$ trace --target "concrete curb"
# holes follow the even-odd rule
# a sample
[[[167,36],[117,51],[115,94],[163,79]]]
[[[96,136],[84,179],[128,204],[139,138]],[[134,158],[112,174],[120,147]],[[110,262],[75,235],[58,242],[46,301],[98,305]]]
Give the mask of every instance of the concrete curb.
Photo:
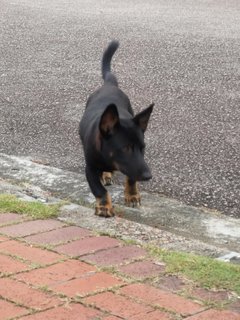
[[[235,263],[239,259],[240,245],[240,220],[231,218],[202,209],[185,205],[175,200],[157,195],[142,193],[143,205],[141,209],[130,209],[122,206],[123,216],[112,219],[103,219],[95,216],[92,209],[83,208],[76,203],[86,204],[88,207],[94,204],[94,198],[90,192],[84,175],[46,166],[32,161],[28,158],[19,157],[0,154],[0,177],[5,180],[0,181],[0,192],[14,193],[19,197],[29,200],[34,199],[41,201],[52,202],[67,199],[74,203],[64,207],[59,219],[72,222],[79,226],[96,229],[120,237],[154,244],[166,248],[177,250],[197,253],[220,258],[226,261],[229,256]],[[114,203],[123,203],[123,192],[121,186],[112,186],[110,190]]]

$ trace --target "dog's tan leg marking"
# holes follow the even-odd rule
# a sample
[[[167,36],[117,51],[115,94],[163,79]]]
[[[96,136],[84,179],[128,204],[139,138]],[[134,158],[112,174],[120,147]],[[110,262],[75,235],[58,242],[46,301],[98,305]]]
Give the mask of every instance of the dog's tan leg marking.
[[[103,196],[105,197],[100,198],[96,198],[96,202],[95,213],[97,216],[105,217],[106,218],[115,216],[114,215],[114,210],[112,206],[112,203],[111,198],[109,193],[108,192]]]
[[[140,194],[138,190],[137,182],[131,183],[130,182],[128,177],[126,177],[125,185],[125,189],[124,193],[125,197],[125,204],[130,207],[139,207],[141,204],[141,198]]]
[[[103,185],[108,186],[108,185],[112,185],[113,181],[112,176],[113,178],[113,174],[110,172],[103,172],[102,177],[102,181]]]

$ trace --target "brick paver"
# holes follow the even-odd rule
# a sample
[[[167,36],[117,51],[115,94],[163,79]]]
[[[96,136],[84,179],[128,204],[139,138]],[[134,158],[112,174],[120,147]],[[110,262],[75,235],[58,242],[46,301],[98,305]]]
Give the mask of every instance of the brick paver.
[[[52,307],[57,306],[64,303],[61,300],[48,294],[35,289],[31,288],[25,284],[8,278],[2,278],[0,281],[0,296],[20,304],[26,307],[43,310]]]
[[[32,262],[32,263],[45,265],[46,264],[51,264],[58,261],[64,257],[60,255],[59,254],[38,248],[35,248],[17,241],[13,240],[9,241],[0,243],[0,252],[10,255],[12,255],[20,257],[26,260],[28,260]]]
[[[199,314],[186,318],[188,320],[209,320],[213,319],[220,320],[240,320],[240,315],[236,313],[229,311],[210,310],[207,310],[207,311],[199,313]]]
[[[124,284],[124,282],[118,278],[107,273],[103,272],[98,272],[100,273],[90,274],[86,274],[85,277],[80,278],[71,280],[67,282],[57,285],[50,286],[51,289],[57,292],[62,293],[68,296],[69,297],[73,297],[77,295],[82,296],[89,294],[93,292],[105,289],[108,289],[112,287]]]
[[[107,316],[101,319],[104,320],[120,320],[123,319],[115,316]]]
[[[59,221],[55,220],[36,220],[34,221],[30,221],[10,226],[0,228],[0,234],[3,234],[14,237],[22,237],[37,233],[51,230],[59,228],[65,225]]]
[[[1,213],[0,216],[0,225],[2,226],[6,224],[15,223],[21,221],[25,220],[24,219],[24,216],[18,214],[10,213]]]
[[[121,242],[115,239],[109,237],[103,236],[99,236],[101,237],[93,237],[80,240],[74,241],[65,245],[59,246],[58,245],[55,249],[57,252],[65,254],[73,257],[75,256],[76,257],[94,252],[105,249],[118,246],[121,245]]]
[[[52,286],[63,283],[74,278],[78,278],[82,277],[88,273],[96,272],[96,268],[87,264],[86,263],[74,260],[69,260],[63,262],[52,265],[44,268],[38,269],[33,270],[29,272],[18,274],[15,278],[30,284],[38,286]]]
[[[232,295],[228,294],[230,293],[226,291],[212,291],[202,288],[196,288],[191,292],[191,296],[195,297],[201,300],[209,302],[222,302],[222,303],[226,302],[231,299]]]
[[[126,274],[127,275],[135,278],[139,278],[141,279],[158,275],[165,271],[165,265],[163,264],[156,264],[151,261],[139,261],[123,266],[119,267],[119,271]]]
[[[145,319],[147,319],[146,316],[149,312],[153,311],[153,308],[130,300],[130,299],[114,294],[111,292],[106,292],[104,293],[98,294],[84,299],[84,302],[91,304],[103,310],[110,312],[114,315],[129,319],[133,319],[134,316],[141,315],[145,315]]]
[[[173,275],[165,275],[161,277],[159,281],[155,282],[155,285],[160,288],[166,291],[166,290],[168,291],[177,292],[182,290],[187,289],[187,283],[182,279],[177,276]]]
[[[184,316],[194,314],[204,309],[201,305],[193,302],[177,295],[172,293],[161,290],[148,285],[142,284],[132,284],[121,289],[120,292],[130,297],[139,299],[147,303],[159,306],[178,313]]]
[[[229,305],[228,308],[230,310],[240,314],[240,297],[238,297],[238,299]]]
[[[158,311],[160,310],[157,310],[150,312],[147,314],[142,314],[131,317],[131,320],[169,320],[173,319],[170,315],[164,312]]]
[[[11,318],[25,315],[31,312],[25,308],[18,306],[17,306],[14,304],[4,300],[0,300],[0,311],[1,311],[0,315],[0,319],[2,320],[6,320]]]
[[[66,227],[59,229],[51,231],[38,234],[24,238],[24,240],[30,243],[36,244],[47,245],[56,245],[64,243],[68,241],[70,241],[80,239],[89,236],[93,234],[89,230],[78,227],[72,226],[68,226],[70,227]]]
[[[8,256],[0,255],[0,275],[5,273],[9,274],[11,273],[15,273],[23,271],[29,269],[29,267],[28,265],[21,262]]]
[[[100,317],[102,313],[100,311],[85,307],[80,304],[73,304],[73,303],[68,305],[59,307],[46,311],[32,315],[18,319],[19,320],[41,320],[45,319],[54,320],[95,320],[101,319]]]
[[[0,242],[3,242],[9,240],[9,238],[5,237],[0,235]]]
[[[116,265],[139,258],[143,257],[147,254],[145,250],[137,246],[124,246],[122,247],[112,248],[93,254],[85,256],[82,259],[89,262],[102,266]]]

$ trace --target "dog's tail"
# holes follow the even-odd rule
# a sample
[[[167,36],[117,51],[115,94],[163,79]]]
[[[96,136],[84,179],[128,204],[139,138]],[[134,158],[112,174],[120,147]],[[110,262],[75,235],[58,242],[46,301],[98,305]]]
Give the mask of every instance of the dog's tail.
[[[109,83],[113,85],[118,86],[118,82],[115,76],[111,71],[111,60],[115,52],[119,46],[119,42],[115,40],[112,40],[106,49],[103,54],[102,63],[102,77],[105,83]]]

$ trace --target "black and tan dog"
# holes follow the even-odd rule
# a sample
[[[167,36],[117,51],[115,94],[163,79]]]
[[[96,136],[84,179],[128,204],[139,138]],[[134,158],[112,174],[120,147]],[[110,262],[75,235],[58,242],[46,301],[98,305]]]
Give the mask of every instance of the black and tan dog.
[[[104,82],[103,86],[93,93],[88,99],[85,112],[80,123],[80,135],[83,145],[86,163],[86,175],[90,188],[96,199],[96,215],[110,217],[114,215],[114,211],[112,206],[111,197],[103,185],[104,181],[108,183],[111,179],[111,173],[117,170],[121,171],[126,176],[125,193],[125,201],[127,205],[132,206],[140,205],[140,195],[137,186],[137,181],[147,180],[151,179],[151,173],[144,159],[144,134],[153,108],[153,104],[138,114],[134,116],[129,99],[118,87],[117,79],[111,71],[111,60],[119,45],[118,41],[112,41],[104,52],[102,60],[102,75]]]

